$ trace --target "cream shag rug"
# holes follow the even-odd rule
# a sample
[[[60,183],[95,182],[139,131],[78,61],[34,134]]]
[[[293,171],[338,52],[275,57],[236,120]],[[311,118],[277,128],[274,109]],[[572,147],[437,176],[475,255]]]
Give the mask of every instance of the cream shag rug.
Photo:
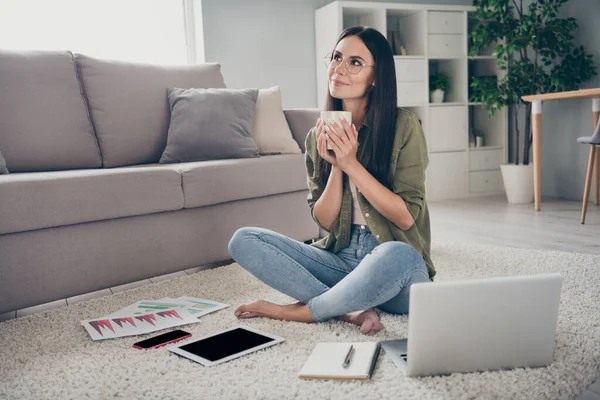
[[[550,399],[573,398],[583,391],[600,374],[600,256],[569,253],[451,244],[433,246],[433,258],[439,271],[438,280],[445,280],[559,271],[564,278],[556,341],[555,362],[547,368],[464,374],[416,379],[403,377],[383,351],[371,381],[303,381],[296,376],[318,341],[371,341],[406,337],[408,317],[381,315],[385,330],[372,337],[362,336],[356,326],[337,321],[318,324],[306,324],[257,319],[238,322],[233,313],[235,306],[258,298],[287,304],[293,300],[265,286],[236,264],[181,277],[49,312],[0,323],[0,398],[21,399],[114,398],[203,399],[223,398],[227,399],[350,398],[372,399],[387,398],[436,399],[475,398],[490,399],[505,398]],[[164,348],[142,352],[131,347],[133,343],[150,335],[93,342],[79,322],[84,319],[100,317],[140,300],[184,295],[221,301],[233,306],[201,318],[199,323],[183,327],[197,337],[240,324],[245,324],[286,338],[284,343],[215,367],[207,368],[171,353]]]

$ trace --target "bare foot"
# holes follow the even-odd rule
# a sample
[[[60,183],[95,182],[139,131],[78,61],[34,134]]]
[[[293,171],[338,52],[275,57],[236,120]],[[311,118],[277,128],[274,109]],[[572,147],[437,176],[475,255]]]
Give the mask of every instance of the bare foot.
[[[346,314],[337,318],[341,320],[360,326],[360,329],[363,334],[372,335],[378,332],[384,328],[379,319],[378,315],[374,309],[370,309],[365,311],[359,311],[352,313]]]
[[[298,303],[287,305],[279,305],[262,300],[260,300],[249,304],[240,306],[236,309],[234,314],[239,318],[245,319],[249,318],[260,317],[282,320],[305,322],[313,322],[307,306],[302,303]]]

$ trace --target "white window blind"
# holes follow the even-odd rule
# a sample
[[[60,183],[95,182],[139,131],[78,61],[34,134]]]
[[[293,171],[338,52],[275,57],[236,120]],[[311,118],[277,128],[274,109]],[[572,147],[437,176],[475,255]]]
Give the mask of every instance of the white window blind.
[[[188,63],[183,0],[0,0],[0,48],[15,50],[66,50],[95,57],[135,62],[163,64],[184,64]]]

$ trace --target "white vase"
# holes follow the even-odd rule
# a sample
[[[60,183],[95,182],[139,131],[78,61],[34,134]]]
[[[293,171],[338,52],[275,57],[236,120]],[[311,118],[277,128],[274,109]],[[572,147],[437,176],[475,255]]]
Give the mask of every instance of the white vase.
[[[482,147],[484,145],[483,142],[483,136],[476,136],[475,147]]]
[[[440,103],[444,101],[444,98],[445,92],[440,89],[438,89],[430,93],[430,101],[433,103]]]
[[[525,165],[504,164],[506,165],[501,165],[501,171],[508,202],[512,204],[521,204],[532,203],[534,199],[533,168],[533,164]]]

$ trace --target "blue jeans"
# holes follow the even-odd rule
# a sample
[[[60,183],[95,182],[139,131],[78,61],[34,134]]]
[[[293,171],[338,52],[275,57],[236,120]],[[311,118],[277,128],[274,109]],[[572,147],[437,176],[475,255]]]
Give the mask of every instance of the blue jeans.
[[[228,246],[229,251],[234,260],[253,275],[269,286],[309,306],[309,311],[314,321],[323,321],[352,312],[376,307],[386,312],[397,314],[408,314],[411,283],[430,282],[426,266],[422,257],[412,246],[400,241],[387,242],[380,244],[367,227],[353,224],[351,230],[351,237],[349,246],[336,254],[304,243],[266,229],[249,227],[241,228],[235,232]]]

